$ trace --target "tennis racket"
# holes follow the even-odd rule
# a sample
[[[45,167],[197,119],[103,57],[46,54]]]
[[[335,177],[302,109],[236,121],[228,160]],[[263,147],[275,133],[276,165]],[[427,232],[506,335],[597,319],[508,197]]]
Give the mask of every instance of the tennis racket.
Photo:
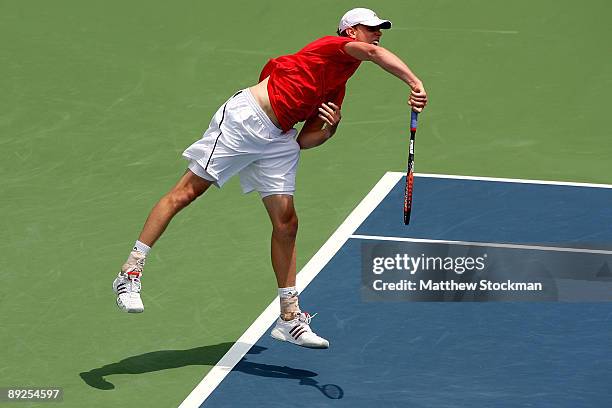
[[[413,175],[414,165],[414,148],[416,131],[417,129],[418,113],[413,110],[411,111],[410,132],[410,138],[408,162],[404,201],[404,224],[408,226],[410,220],[413,196],[413,187],[414,179]]]

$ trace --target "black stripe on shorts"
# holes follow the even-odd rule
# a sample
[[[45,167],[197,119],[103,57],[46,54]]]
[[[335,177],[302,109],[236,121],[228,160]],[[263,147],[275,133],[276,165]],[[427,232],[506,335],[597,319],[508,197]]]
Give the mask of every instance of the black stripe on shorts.
[[[216,139],[208,160],[204,169],[206,171],[214,153],[217,143],[221,135],[222,135],[221,126],[223,122],[228,101],[224,106],[223,110],[222,117],[219,123],[219,134]],[[230,98],[230,100],[238,95],[243,91],[239,91]]]

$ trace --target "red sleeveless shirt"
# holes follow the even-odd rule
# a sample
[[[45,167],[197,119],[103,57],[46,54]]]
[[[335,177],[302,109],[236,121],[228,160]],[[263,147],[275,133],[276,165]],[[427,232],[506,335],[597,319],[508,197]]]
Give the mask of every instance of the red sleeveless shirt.
[[[260,75],[260,81],[270,77],[267,87],[271,106],[284,132],[290,130],[296,123],[301,122],[316,116],[322,102],[332,102],[340,106],[344,98],[346,83],[360,65],[361,61],[351,56],[345,52],[344,47],[347,43],[355,40],[347,37],[327,36],[310,43],[297,53],[272,59],[265,65]]]

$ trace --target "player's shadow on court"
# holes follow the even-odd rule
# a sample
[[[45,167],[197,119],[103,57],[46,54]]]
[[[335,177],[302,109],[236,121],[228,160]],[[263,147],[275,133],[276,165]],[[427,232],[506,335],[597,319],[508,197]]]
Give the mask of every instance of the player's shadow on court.
[[[333,384],[328,384],[320,385],[320,383],[312,378],[319,375],[315,372],[301,369],[297,369],[286,366],[271,365],[267,364],[251,362],[245,357],[235,366],[234,370],[244,373],[263,377],[295,380],[299,380],[300,385],[312,386],[318,390],[326,397],[332,399],[341,399],[344,395],[343,389],[337,385]],[[259,354],[268,349],[264,347],[254,346],[248,351],[247,355]]]
[[[116,386],[105,377],[120,374],[139,374],[195,365],[203,365],[214,366],[229,349],[234,344],[229,342],[183,350],[170,350],[156,351],[126,358],[116,363],[108,364],[79,374],[82,380],[91,387],[103,390],[112,390]],[[326,397],[332,399],[343,399],[344,391],[340,387],[334,384],[321,385],[314,379],[318,374],[312,371],[293,368],[286,366],[281,366],[258,363],[248,361],[247,356],[264,352],[267,348],[254,345],[245,356],[233,369],[246,374],[264,377],[298,380],[300,385],[312,386],[318,390]]]

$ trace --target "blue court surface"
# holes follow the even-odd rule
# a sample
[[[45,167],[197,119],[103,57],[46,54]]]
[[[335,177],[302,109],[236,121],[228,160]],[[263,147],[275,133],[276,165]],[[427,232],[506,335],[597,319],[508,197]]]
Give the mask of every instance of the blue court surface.
[[[218,385],[205,394],[194,392],[183,406],[226,407],[528,407],[612,407],[612,305],[609,301],[589,302],[587,297],[577,302],[443,302],[365,301],[362,296],[362,247],[363,243],[409,239],[454,241],[550,248],[562,255],[588,256],[594,254],[610,259],[612,255],[612,188],[608,186],[553,184],[418,175],[415,180],[414,207],[410,226],[404,226],[402,220],[404,179],[394,172],[392,181],[372,207],[347,235],[303,291],[300,300],[302,309],[318,313],[311,324],[315,332],[331,340],[329,350],[310,350],[277,341],[269,337],[269,319],[261,337],[252,338],[252,343],[237,344],[233,352],[239,362],[226,367]],[[597,286],[610,287],[612,279],[609,269],[602,268]],[[274,314],[276,305],[271,305],[268,312]]]

